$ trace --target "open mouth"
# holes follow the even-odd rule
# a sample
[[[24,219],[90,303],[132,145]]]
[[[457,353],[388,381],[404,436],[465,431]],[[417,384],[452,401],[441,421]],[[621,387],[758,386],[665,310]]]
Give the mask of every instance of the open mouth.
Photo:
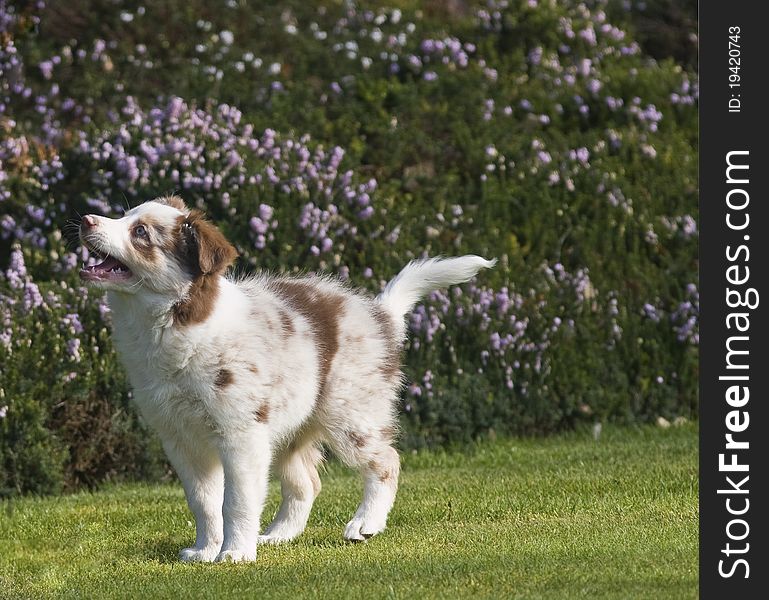
[[[131,278],[133,274],[129,268],[112,256],[107,255],[100,263],[82,268],[79,274],[81,279],[87,281],[122,281]]]

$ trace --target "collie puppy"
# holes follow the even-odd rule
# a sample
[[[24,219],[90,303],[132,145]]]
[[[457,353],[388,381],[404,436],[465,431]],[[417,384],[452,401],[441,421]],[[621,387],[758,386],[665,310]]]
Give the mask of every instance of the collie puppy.
[[[254,561],[258,544],[290,541],[303,532],[314,500],[321,488],[317,467],[322,458],[321,443],[327,444],[344,462],[360,472],[364,480],[363,499],[343,532],[346,540],[361,541],[383,531],[396,494],[400,458],[392,444],[397,431],[396,403],[402,380],[398,358],[406,333],[405,316],[419,299],[432,290],[469,280],[481,269],[495,264],[478,256],[414,261],[404,268],[375,299],[352,289],[331,277],[307,276],[294,278],[261,274],[233,280],[224,274],[238,254],[222,233],[197,210],[189,209],[177,196],[142,203],[117,220],[89,214],[81,219],[80,240],[102,262],[82,269],[80,278],[106,292],[112,313],[114,343],[133,387],[135,400],[146,422],[158,432],[169,459],[181,481],[196,524],[196,544],[179,552],[182,561]],[[281,482],[282,504],[272,522],[260,536],[260,521],[271,467]]]

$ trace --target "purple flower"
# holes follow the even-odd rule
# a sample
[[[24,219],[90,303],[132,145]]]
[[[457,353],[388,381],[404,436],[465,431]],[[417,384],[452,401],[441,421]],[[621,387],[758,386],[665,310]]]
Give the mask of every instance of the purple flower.
[[[80,347],[81,343],[79,338],[73,338],[67,341],[67,352],[71,359],[76,362],[80,362],[81,358],[80,351]]]
[[[494,350],[499,351],[501,348],[501,340],[500,336],[498,332],[493,332],[490,336],[490,340],[491,346]]]
[[[45,79],[50,80],[52,76],[53,72],[54,65],[51,60],[45,60],[38,65],[42,74]]]
[[[62,322],[65,327],[71,328],[73,334],[78,334],[83,333],[84,329],[80,321],[78,314],[74,313],[69,313],[63,318]]]
[[[12,288],[19,289],[23,286],[24,282],[23,280],[27,277],[27,272],[22,252],[19,248],[14,248],[11,253],[8,269],[6,271],[6,277]]]
[[[541,46],[537,46],[529,52],[528,57],[528,61],[533,65],[539,65],[541,61],[543,53],[543,49]]]
[[[579,37],[583,39],[589,46],[596,46],[597,42],[596,34],[594,28],[590,25],[584,29],[579,32]]]
[[[646,317],[655,323],[657,323],[660,321],[660,317],[655,306],[651,304],[647,303],[643,305],[643,310]]]

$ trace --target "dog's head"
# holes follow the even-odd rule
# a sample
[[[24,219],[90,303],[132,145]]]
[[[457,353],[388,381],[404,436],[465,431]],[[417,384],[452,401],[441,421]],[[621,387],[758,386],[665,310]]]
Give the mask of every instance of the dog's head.
[[[216,227],[206,220],[200,211],[188,209],[178,197],[172,196],[147,202],[128,211],[122,218],[116,219],[93,215],[83,217],[80,227],[80,239],[89,251],[103,260],[99,263],[80,270],[81,279],[104,289],[129,293],[136,293],[142,290],[173,296],[184,293],[191,283],[203,277],[220,275],[236,259],[237,252]]]

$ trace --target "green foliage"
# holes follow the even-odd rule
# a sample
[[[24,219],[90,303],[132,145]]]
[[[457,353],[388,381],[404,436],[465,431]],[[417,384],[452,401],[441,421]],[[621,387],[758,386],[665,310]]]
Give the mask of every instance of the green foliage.
[[[412,448],[514,433],[551,433],[596,420],[632,423],[697,416],[698,311],[697,272],[697,80],[684,44],[666,51],[637,25],[666,13],[666,2],[654,3],[649,12],[611,1],[430,3],[398,2],[399,10],[374,3],[230,2],[223,7],[198,0],[141,3],[119,0],[51,2],[37,15],[33,6],[5,11],[0,64],[12,77],[1,78],[0,145],[0,252],[2,311],[0,453],[4,492],[51,491],[134,474],[157,473],[160,464],[129,402],[129,390],[109,341],[109,317],[77,282],[76,265],[88,258],[65,225],[87,212],[119,213],[122,207],[173,191],[206,210],[241,252],[237,271],[329,271],[375,293],[410,259],[424,255],[471,253],[499,257],[499,265],[460,291],[434,294],[414,312],[404,363],[408,383],[403,395],[402,446]],[[33,285],[46,298],[32,309],[24,308]],[[83,331],[69,332],[70,313],[79,315]],[[78,361],[67,344],[79,339]],[[678,19],[690,24],[691,10]]]
[[[24,492],[51,493],[126,477],[157,477],[165,470],[154,445],[150,442],[128,402],[130,395],[125,376],[115,359],[108,330],[100,313],[104,306],[92,300],[85,289],[69,287],[66,283],[37,285],[28,281],[19,288],[14,283],[0,280],[0,292],[6,317],[12,322],[13,339],[9,345],[0,344],[0,363],[3,367],[0,403],[5,409],[0,425],[0,497]]]

